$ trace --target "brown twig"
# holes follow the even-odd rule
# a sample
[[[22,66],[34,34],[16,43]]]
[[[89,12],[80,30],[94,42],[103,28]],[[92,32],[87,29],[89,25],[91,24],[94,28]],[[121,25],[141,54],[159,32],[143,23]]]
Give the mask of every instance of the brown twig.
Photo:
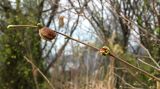
[[[160,81],[160,78],[158,78],[143,70],[129,63],[123,59],[110,52],[108,55],[113,57],[119,61],[130,67],[135,69],[135,70],[139,71],[145,75],[151,78],[152,78],[157,81]],[[55,31],[55,32],[68,38],[82,44],[92,48],[98,51],[100,51],[98,50],[100,49],[95,47],[80,41],[76,39],[62,33],[57,31]],[[12,27],[16,27],[16,25],[9,25],[7,28],[10,28],[12,26]],[[17,25],[20,27],[24,27],[22,26],[26,27],[30,25],[28,25]],[[37,27],[39,26],[35,26],[31,25],[31,27]],[[43,73],[42,72],[42,74],[43,74]],[[48,79],[47,78],[47,80],[48,80]]]
[[[52,89],[55,89],[52,84],[48,79],[37,66],[30,60],[25,56],[24,55],[24,59],[26,59],[26,61],[30,63],[42,76],[47,82],[50,86]]]
[[[135,69],[139,71],[149,77],[155,80],[160,81],[160,78],[158,78],[147,72],[129,63],[123,59],[117,56],[112,53],[109,54],[109,55],[115,58],[126,65]]]
[[[160,68],[158,68],[146,62],[141,59],[138,58],[138,62],[139,61],[148,66],[158,71],[159,72],[160,72]]]
[[[67,35],[57,31],[54,31],[57,33],[61,35],[65,36],[65,37],[75,41],[82,44],[92,48],[98,51],[100,49],[98,48],[97,48],[86,43],[80,41]]]
[[[135,69],[148,76],[149,77],[150,77],[158,81],[160,81],[160,78],[158,78],[141,69],[129,63],[123,59],[119,57],[118,57],[112,53],[109,53],[109,55],[115,58],[121,62],[127,65],[128,66],[129,66]],[[100,51],[98,50],[100,49],[95,47],[80,41],[69,36],[62,33],[56,31],[57,33],[62,35],[68,38],[80,43],[92,48],[98,51]]]

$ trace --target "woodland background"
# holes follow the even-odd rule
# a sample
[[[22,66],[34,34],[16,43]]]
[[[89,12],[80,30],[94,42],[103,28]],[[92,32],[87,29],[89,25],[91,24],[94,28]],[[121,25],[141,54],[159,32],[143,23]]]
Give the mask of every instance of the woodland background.
[[[29,27],[23,28],[17,28],[7,29],[7,26],[13,24],[19,25],[24,24],[31,25],[35,25],[40,22],[45,26],[68,35],[81,41],[90,44],[95,47],[100,48],[107,45],[113,53],[124,60],[141,69],[158,78],[159,80],[160,66],[160,0],[0,0],[0,89],[160,89],[160,83],[156,80],[122,63],[115,58],[108,56],[103,56],[98,52],[86,46],[80,44],[62,36],[58,35],[55,39],[50,42],[44,40],[39,37],[38,29]],[[51,84],[51,86],[37,70],[37,68],[47,77]],[[28,62],[26,60],[27,58],[38,67],[36,68]]]

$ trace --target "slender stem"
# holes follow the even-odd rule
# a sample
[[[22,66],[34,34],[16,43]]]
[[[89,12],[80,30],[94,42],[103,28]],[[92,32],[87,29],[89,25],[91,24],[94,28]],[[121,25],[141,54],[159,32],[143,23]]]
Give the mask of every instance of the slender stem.
[[[119,61],[130,67],[134,68],[135,70],[139,71],[147,76],[152,78],[158,81],[160,81],[160,78],[158,78],[143,70],[129,63],[123,59],[110,52],[109,55],[110,56],[114,57],[115,58]],[[68,38],[80,43],[87,46],[92,48],[98,51],[100,51],[98,50],[100,49],[95,47],[80,41],[76,39],[62,33],[57,31],[55,31],[55,32]],[[29,25],[10,25],[6,28],[15,27],[36,27],[36,28],[39,26]]]
[[[34,68],[35,66],[35,68],[44,78],[50,86],[52,89],[55,89],[52,84],[48,79],[38,67],[30,60],[25,56],[24,57],[28,63],[29,62]]]
[[[159,72],[160,72],[160,68],[158,68],[146,62],[141,59],[138,58],[139,61],[146,65],[151,67]]]
[[[119,57],[118,57],[112,53],[109,54],[109,55],[117,59],[121,62],[128,66],[133,68],[139,71],[149,77],[150,77],[155,80],[160,81],[160,78],[158,78],[147,72],[129,63],[123,59]]]
[[[64,36],[75,41],[87,46],[97,50],[99,50],[99,49],[95,47],[80,41],[69,36],[60,32],[56,31],[55,32]],[[8,25],[7,29],[8,28],[19,27],[30,27],[37,28],[39,26],[31,25]]]
[[[8,25],[7,28],[11,28],[18,27],[28,27],[37,28],[39,26],[31,25]]]
[[[93,46],[86,43],[80,41],[67,35],[57,31],[55,31],[55,32],[68,38],[82,44],[92,48],[96,50],[98,50],[100,49]]]
[[[109,55],[115,58],[121,62],[127,65],[128,66],[129,66],[135,69],[148,76],[149,77],[150,77],[158,81],[160,81],[160,78],[158,78],[143,70],[129,63],[123,59],[119,57],[118,57],[112,53],[109,53]],[[80,41],[76,39],[64,34],[57,31],[54,32],[58,32],[56,33],[60,34],[68,38],[80,43],[92,48],[98,51],[100,51],[98,50],[100,49],[95,47]]]

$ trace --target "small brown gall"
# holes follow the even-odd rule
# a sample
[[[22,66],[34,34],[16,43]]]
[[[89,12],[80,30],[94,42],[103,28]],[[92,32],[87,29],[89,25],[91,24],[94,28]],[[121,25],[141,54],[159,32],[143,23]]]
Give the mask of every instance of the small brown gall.
[[[39,29],[39,34],[42,39],[49,41],[53,40],[56,36],[56,32],[51,29],[47,27],[42,27],[44,28]]]

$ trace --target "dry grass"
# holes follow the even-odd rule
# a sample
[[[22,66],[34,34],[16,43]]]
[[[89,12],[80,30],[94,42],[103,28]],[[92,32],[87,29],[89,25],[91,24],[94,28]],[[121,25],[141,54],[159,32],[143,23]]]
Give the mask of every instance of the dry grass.
[[[87,74],[87,72],[81,69],[68,71],[66,72],[58,70],[58,68],[54,66],[54,68],[51,74],[51,81],[52,83],[55,88],[56,89],[116,89],[114,88],[115,86],[115,81],[114,74],[112,75],[113,71],[114,72],[112,68],[110,67],[108,67],[108,70],[106,74],[105,73],[105,77],[104,79],[100,79],[99,76],[101,77],[102,75],[102,71],[104,70],[98,70],[98,72],[94,74]]]

